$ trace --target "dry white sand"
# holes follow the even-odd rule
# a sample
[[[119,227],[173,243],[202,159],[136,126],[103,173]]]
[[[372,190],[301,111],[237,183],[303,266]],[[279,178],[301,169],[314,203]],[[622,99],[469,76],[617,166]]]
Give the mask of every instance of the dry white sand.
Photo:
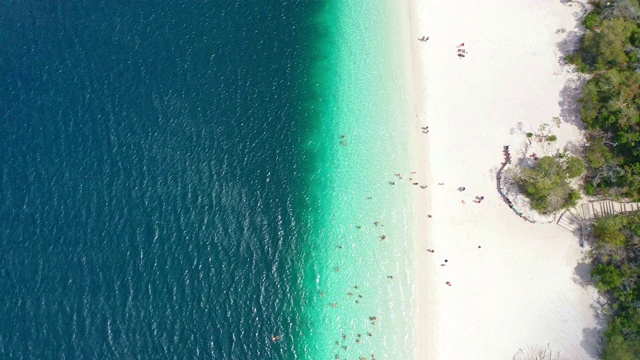
[[[416,214],[423,227],[417,240],[415,359],[511,359],[519,350],[534,346],[549,346],[569,359],[589,359],[597,356],[599,331],[592,305],[594,291],[585,285],[589,269],[583,263],[583,251],[574,235],[555,224],[540,225],[522,221],[501,199],[496,188],[496,171],[503,160],[502,147],[509,144],[515,156],[525,136],[511,131],[519,122],[532,131],[555,116],[565,115],[565,122],[555,132],[559,137],[559,144],[580,139],[580,131],[563,107],[567,101],[561,94],[573,75],[570,68],[561,65],[559,43],[566,42],[578,24],[577,12],[581,9],[556,0],[415,0],[411,7],[412,35],[417,81],[416,96],[418,100],[416,126],[421,158],[425,159],[431,185],[421,198]],[[463,42],[468,53],[464,59],[458,59],[456,46]],[[427,34],[431,39],[425,44],[416,39]],[[419,127],[429,125],[429,134],[421,134]],[[485,196],[481,204],[473,202],[474,196]],[[456,191],[459,186],[467,187],[465,192]]]

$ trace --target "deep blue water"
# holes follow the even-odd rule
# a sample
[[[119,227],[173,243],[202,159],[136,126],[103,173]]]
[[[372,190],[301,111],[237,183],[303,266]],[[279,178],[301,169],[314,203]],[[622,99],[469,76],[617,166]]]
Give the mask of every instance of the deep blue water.
[[[298,0],[196,1],[192,0],[124,1],[0,1],[0,8],[0,306],[0,359],[270,359],[305,358],[306,349],[297,339],[307,326],[298,310],[305,240],[309,225],[306,175],[313,161],[300,144],[312,125],[311,100],[305,73],[313,62],[313,17],[319,2]],[[282,340],[272,344],[271,335],[284,335]]]

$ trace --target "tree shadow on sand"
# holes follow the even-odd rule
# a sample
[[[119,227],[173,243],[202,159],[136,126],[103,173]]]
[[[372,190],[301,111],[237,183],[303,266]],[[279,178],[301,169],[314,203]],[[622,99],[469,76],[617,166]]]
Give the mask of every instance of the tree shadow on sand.
[[[567,80],[564,86],[560,93],[560,99],[559,104],[561,109],[560,112],[560,116],[563,121],[567,123],[575,126],[582,132],[585,128],[581,120],[580,115],[579,98],[580,100],[581,95],[580,91],[583,85],[586,83],[587,79],[583,77],[575,78]]]
[[[574,156],[582,158],[585,154],[585,144],[584,140],[579,140],[581,141],[568,141],[565,147],[569,153],[570,154]]]
[[[584,1],[574,0],[560,0],[560,3],[567,6],[572,7],[574,10],[573,14],[576,19],[580,19],[585,15],[586,15],[587,10],[588,10],[584,3]]]
[[[582,340],[580,343],[581,347],[589,354],[591,358],[595,359],[599,359],[599,354],[602,348],[602,334],[604,327],[599,324],[600,320],[598,320],[598,325],[593,328],[584,328],[582,332]]]
[[[578,47],[578,45],[583,35],[583,32],[575,30],[567,31],[564,29],[559,29],[555,32],[559,33],[564,34],[563,38],[557,43],[556,42],[556,47],[558,51],[558,61],[560,65],[567,65],[569,64],[565,61],[565,57],[573,53]]]
[[[556,43],[558,62],[562,68],[562,73],[570,74],[561,91],[559,104],[561,109],[560,117],[565,122],[577,126],[579,130],[584,130],[584,126],[580,120],[580,109],[578,100],[581,96],[580,90],[587,80],[585,76],[576,72],[575,67],[567,63],[565,57],[573,53],[578,47],[584,33],[584,28],[579,24],[579,29],[567,31],[563,28],[556,31],[559,34],[563,34],[562,39]],[[586,13],[586,9],[581,4],[571,1],[562,1],[566,4],[579,6],[581,7],[572,13],[579,23]]]
[[[563,34],[562,39],[555,45],[559,52],[559,61],[561,65],[565,65],[564,57],[574,52],[583,36],[585,29],[582,24],[582,19],[588,14],[588,9],[581,3],[570,0],[561,0],[562,3],[572,8],[572,14],[577,23],[575,29],[568,31],[565,28],[557,29],[555,34]]]
[[[573,282],[583,287],[585,287],[591,284],[591,275],[590,277],[591,269],[591,265],[586,262],[579,262],[574,269],[574,273]]]
[[[603,343],[603,333],[608,324],[606,315],[605,315],[602,310],[605,301],[593,287],[590,291],[594,297],[593,303],[590,307],[596,321],[596,326],[591,328],[584,328],[582,331],[582,339],[580,343],[581,347],[594,359],[598,359]],[[575,268],[573,281],[582,287],[585,288],[592,284],[591,277],[591,265],[587,262],[579,262]]]

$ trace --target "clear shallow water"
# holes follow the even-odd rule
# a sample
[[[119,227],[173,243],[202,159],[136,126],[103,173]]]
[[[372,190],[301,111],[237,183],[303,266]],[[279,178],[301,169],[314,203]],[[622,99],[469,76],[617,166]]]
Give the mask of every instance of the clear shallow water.
[[[410,305],[413,232],[411,225],[414,198],[419,187],[395,179],[394,173],[410,174],[411,168],[410,123],[414,116],[408,94],[407,64],[403,54],[407,44],[397,37],[402,19],[399,4],[380,1],[332,2],[317,20],[327,37],[319,46],[324,61],[316,63],[315,78],[318,84],[321,126],[310,139],[309,148],[320,156],[311,189],[312,199],[318,203],[312,228],[313,234],[305,282],[308,290],[305,315],[310,318],[312,327],[308,332],[310,348],[316,358],[367,358],[386,359],[411,358],[412,322]],[[397,181],[397,186],[391,186],[388,181]],[[423,175],[417,174],[416,181]]]

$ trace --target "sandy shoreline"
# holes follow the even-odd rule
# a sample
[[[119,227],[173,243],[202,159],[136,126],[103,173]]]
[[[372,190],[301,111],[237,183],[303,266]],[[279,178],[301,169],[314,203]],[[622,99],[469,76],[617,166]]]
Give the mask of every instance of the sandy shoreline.
[[[558,45],[576,32],[578,6],[567,6],[556,0],[489,0],[476,3],[460,0],[415,0],[410,3],[408,16],[411,22],[413,75],[416,104],[416,143],[418,168],[429,175],[429,190],[416,200],[415,269],[414,301],[415,315],[415,359],[511,359],[519,349],[546,345],[570,359],[596,358],[599,328],[592,310],[593,292],[585,283],[588,279],[588,269],[581,261],[584,251],[571,233],[556,225],[541,225],[524,222],[511,211],[496,192],[495,172],[502,161],[502,145],[511,145],[516,155],[524,137],[512,129],[520,122],[532,130],[567,111],[561,107],[569,101],[561,97],[562,90],[574,75],[561,65]],[[566,118],[560,129],[555,130],[561,144],[580,139],[580,130]],[[456,46],[465,42],[466,58],[458,59]],[[427,34],[431,39],[425,44],[416,39]],[[474,196],[486,197],[481,204],[473,203]],[[429,125],[429,134],[422,134],[419,127]],[[465,192],[456,191],[459,186],[467,187]]]

